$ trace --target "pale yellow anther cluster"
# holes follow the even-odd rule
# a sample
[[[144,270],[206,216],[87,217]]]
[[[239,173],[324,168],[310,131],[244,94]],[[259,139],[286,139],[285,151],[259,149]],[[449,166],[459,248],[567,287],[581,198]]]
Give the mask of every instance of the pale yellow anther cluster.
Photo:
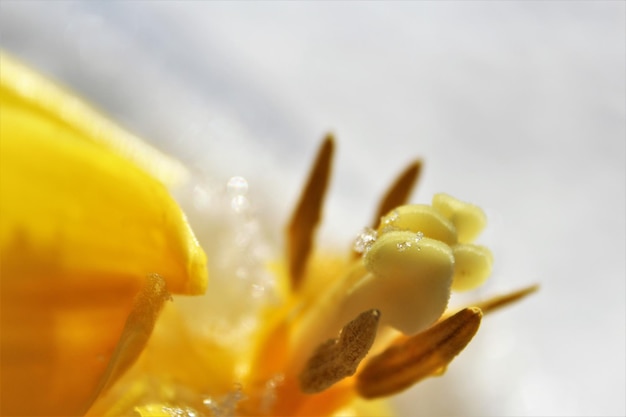
[[[416,204],[400,206],[381,218],[377,230],[365,230],[366,238],[360,237],[363,255],[350,272],[325,292],[325,297],[317,301],[318,308],[304,319],[298,331],[294,333],[297,349],[301,354],[301,363],[313,353],[304,345],[315,346],[336,335],[341,327],[364,311],[376,309],[381,312],[380,327],[388,326],[407,335],[414,335],[427,328],[441,317],[446,310],[452,289],[458,291],[473,289],[481,285],[491,273],[493,258],[488,248],[471,243],[486,225],[486,217],[479,207],[463,202],[445,194],[436,194],[431,205]]]
[[[458,200],[446,194],[436,194],[431,205],[407,205],[396,208],[381,219],[376,238],[366,250],[363,257],[364,265],[369,275],[352,293],[382,311],[383,322],[408,335],[415,334],[437,320],[446,309],[451,290],[461,291],[473,289],[481,285],[491,273],[493,259],[490,251],[485,247],[471,243],[486,225],[486,217],[479,207]]]

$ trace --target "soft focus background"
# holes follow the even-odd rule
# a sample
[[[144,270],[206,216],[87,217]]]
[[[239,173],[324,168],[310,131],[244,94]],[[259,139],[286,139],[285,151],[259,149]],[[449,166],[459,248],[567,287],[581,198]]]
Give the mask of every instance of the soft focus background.
[[[251,196],[268,228],[281,226],[295,201],[320,138],[329,130],[338,136],[338,157],[322,235],[323,242],[344,248],[373,216],[374,205],[387,183],[416,155],[426,159],[425,173],[413,201],[427,202],[434,192],[444,191],[485,207],[491,222],[482,242],[492,247],[497,261],[491,282],[467,298],[480,298],[540,281],[541,292],[522,303],[487,318],[477,337],[443,377],[427,380],[395,400],[402,416],[477,415],[483,416],[626,415],[625,397],[626,61],[626,3],[621,1],[487,2],[208,3],[194,2],[26,2],[0,1],[0,47],[79,92],[122,125],[184,161],[198,175],[220,184],[236,174],[248,178]]]

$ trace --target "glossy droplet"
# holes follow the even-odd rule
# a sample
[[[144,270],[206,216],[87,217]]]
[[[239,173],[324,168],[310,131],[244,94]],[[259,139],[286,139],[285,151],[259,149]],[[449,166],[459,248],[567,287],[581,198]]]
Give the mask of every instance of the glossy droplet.
[[[415,204],[398,207],[382,219],[378,232],[381,235],[398,231],[410,231],[416,233],[421,232],[423,236],[441,241],[449,245],[457,243],[456,231],[452,222],[432,207],[427,205],[419,204]]]
[[[400,242],[396,244],[396,247],[399,252],[403,252],[412,246],[412,245],[411,241],[406,241],[404,242]]]
[[[247,180],[243,177],[239,176],[231,177],[227,183],[227,189],[228,193],[232,196],[241,196],[247,194],[248,190],[248,184]]]
[[[423,239],[424,235],[422,232],[417,232],[415,236],[412,240],[408,240],[403,242],[396,243],[396,247],[399,252],[402,252],[414,246],[416,250],[420,250],[420,248],[417,244]]]
[[[392,212],[385,216],[380,219],[380,223],[379,230],[380,234],[384,234],[390,232],[398,230],[398,226],[397,228],[395,224],[399,217],[399,213],[398,210],[393,210]]]
[[[211,412],[211,415],[218,416],[228,416],[235,415],[235,411],[239,402],[246,399],[246,395],[242,392],[242,388],[240,384],[235,384],[234,389],[221,398],[217,399],[209,397],[205,398],[203,401],[204,406]]]
[[[394,209],[389,215],[383,218],[383,224],[386,225],[390,225],[394,223],[399,217],[399,213],[397,209]]]
[[[375,241],[377,237],[377,232],[373,229],[368,227],[363,230],[357,237],[354,244],[354,250],[358,253],[366,253]]]
[[[250,205],[249,201],[245,196],[241,195],[236,195],[231,201],[231,206],[233,210],[237,213],[242,213],[249,209]]]

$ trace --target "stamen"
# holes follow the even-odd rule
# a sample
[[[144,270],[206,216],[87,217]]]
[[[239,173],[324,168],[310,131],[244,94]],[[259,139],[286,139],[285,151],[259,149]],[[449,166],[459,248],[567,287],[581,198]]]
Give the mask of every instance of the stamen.
[[[425,331],[410,338],[402,337],[395,343],[381,354],[370,359],[359,373],[356,386],[360,395],[365,398],[373,398],[391,395],[406,389],[422,379],[435,374],[446,367],[465,347],[470,341],[478,329],[482,316],[481,310],[475,307],[462,310],[446,320],[439,323]]]
[[[362,311],[368,308],[378,308],[382,313],[383,324],[387,324],[405,334],[413,335],[435,322],[445,310],[449,299],[454,267],[454,260],[451,248],[444,243],[409,231],[399,232],[387,232],[380,236],[365,255],[363,261],[370,276],[357,284],[351,289],[344,302],[345,311]]]
[[[483,246],[472,244],[459,244],[452,247],[455,260],[455,271],[452,285],[452,289],[456,291],[465,291],[475,289],[484,283],[492,272],[493,258],[490,250]]]
[[[458,236],[458,241],[461,243],[472,242],[480,233],[485,227],[487,222],[485,214],[481,208],[472,204],[464,202],[444,193],[435,194],[432,201],[432,206],[452,222],[456,229]]]
[[[419,177],[422,166],[422,160],[416,160],[409,165],[396,179],[389,188],[381,200],[375,217],[372,223],[372,228],[377,228],[380,218],[396,207],[406,204],[410,196],[412,190]]]
[[[512,303],[516,302],[529,295],[539,290],[539,285],[536,284],[510,293],[499,296],[497,296],[477,304],[474,305],[481,309],[484,314],[490,313],[500,308],[508,305]]]
[[[313,244],[314,232],[321,218],[322,207],[330,176],[332,159],[334,148],[334,141],[333,136],[329,134],[322,143],[306,185],[300,198],[287,229],[287,256],[292,288],[297,290],[300,286]]]
[[[359,364],[372,346],[376,335],[380,314],[378,310],[373,309],[362,313],[341,329],[339,338],[327,340],[318,347],[308,361],[299,378],[301,390],[305,393],[311,394],[321,392],[342,379],[354,375]]]
[[[368,227],[363,230],[357,237],[353,246],[354,252],[359,255],[367,252],[371,246],[375,241],[377,237],[377,231]]]
[[[444,312],[448,303],[454,270],[454,260],[451,248],[446,244],[412,232],[388,232],[374,241],[363,256],[363,262],[358,262],[340,279],[335,280],[316,300],[309,308],[303,310],[297,325],[290,335],[294,353],[291,358],[294,369],[300,369],[311,355],[314,348],[324,341],[334,336],[342,324],[349,321],[361,312],[375,309],[381,311],[381,325],[387,325],[408,335],[413,335],[433,324]]]
[[[438,240],[450,245],[457,244],[457,233],[452,222],[431,206],[420,204],[415,204],[398,207],[382,218],[378,230],[379,235],[395,231],[403,231],[422,232],[425,237]]]
[[[157,319],[166,301],[171,300],[171,294],[167,291],[164,279],[159,274],[152,274],[147,277],[145,285],[135,299],[133,308],[127,319],[119,342],[110,360],[109,364],[94,398],[106,390],[128,369],[143,350],[151,334]]]

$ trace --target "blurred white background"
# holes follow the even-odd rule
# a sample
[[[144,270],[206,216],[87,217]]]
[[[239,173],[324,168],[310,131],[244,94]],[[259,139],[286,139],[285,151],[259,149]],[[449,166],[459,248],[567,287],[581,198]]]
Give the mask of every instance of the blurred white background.
[[[429,379],[395,400],[402,416],[478,415],[483,416],[625,416],[626,259],[626,3],[621,1],[485,2],[308,2],[304,3],[103,2],[25,2],[2,0],[0,7],[0,47],[74,89],[122,125],[219,182],[238,174],[246,177],[267,222],[280,226],[294,201],[320,139],[329,129],[338,136],[338,157],[321,239],[345,246],[372,217],[374,205],[386,185],[414,156],[424,157],[427,166],[414,201],[428,201],[434,192],[444,191],[483,206],[491,219],[482,242],[492,247],[497,262],[492,280],[470,297],[479,298],[540,281],[541,292],[522,303],[488,317],[476,338],[442,378]]]

